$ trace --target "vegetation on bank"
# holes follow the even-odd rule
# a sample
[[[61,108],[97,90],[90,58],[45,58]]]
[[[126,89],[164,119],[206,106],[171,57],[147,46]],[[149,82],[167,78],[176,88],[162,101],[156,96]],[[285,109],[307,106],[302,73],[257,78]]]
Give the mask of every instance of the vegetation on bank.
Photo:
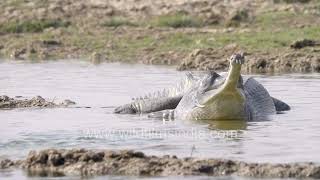
[[[62,28],[61,32],[57,35],[55,31],[51,31],[34,34],[33,33],[22,36],[15,37],[9,36],[0,38],[16,49],[28,48],[28,45],[38,41],[44,41],[55,40],[63,43],[62,51],[52,51],[56,57],[61,58],[65,57],[69,51],[64,50],[69,48],[79,50],[79,54],[85,56],[93,52],[99,52],[111,59],[125,61],[135,61],[147,54],[152,54],[153,57],[170,52],[187,53],[194,49],[209,48],[220,48],[230,44],[235,43],[242,48],[252,52],[257,51],[271,51],[274,49],[280,50],[289,48],[290,44],[294,41],[301,38],[316,39],[320,37],[320,27],[316,26],[312,27],[306,27],[299,29],[284,29],[276,31],[271,31],[267,30],[254,32],[243,32],[239,31],[227,32],[202,33],[183,31],[170,31],[160,32],[152,30],[147,30],[143,32],[133,29],[124,29],[121,34],[117,33],[117,29],[88,33],[79,31],[79,29],[74,27]],[[59,43],[56,47],[59,48]]]
[[[301,14],[296,14],[292,12],[277,12],[263,13],[255,17],[249,21],[248,18],[249,15],[244,11],[238,11],[233,18],[228,21],[223,25],[219,25],[215,24],[215,25],[206,24],[201,18],[181,13],[166,15],[156,16],[142,22],[134,21],[122,16],[113,16],[109,19],[105,21],[101,24],[101,27],[115,27],[115,28],[123,26],[140,27],[144,28],[147,27],[164,28],[168,27],[175,28],[198,28],[205,27],[214,28],[233,27],[237,27],[242,24],[250,27],[259,28],[269,29],[280,28],[284,28],[283,26],[289,25],[294,21],[302,22],[307,20],[311,22],[315,18],[309,15]],[[48,28],[61,28],[70,26],[71,22],[58,19],[46,19],[42,20],[35,20],[15,21],[11,21],[1,24],[0,25],[0,33],[38,33],[43,31]]]
[[[114,16],[116,17],[112,17],[108,20],[103,23],[102,26],[108,27],[112,27],[127,26],[137,26],[139,25],[135,22],[131,21],[128,19],[124,17],[120,17]]]
[[[125,26],[129,26],[138,27],[136,26],[143,27],[162,27],[181,28],[185,28],[192,27],[196,28],[205,26],[205,24],[201,18],[181,13],[177,13],[175,14],[170,14],[153,17],[142,22],[139,22],[131,20],[125,17],[119,16],[114,16],[109,19],[102,24],[103,27],[114,27]]]
[[[159,55],[167,53],[171,51],[185,53],[189,52],[194,49],[209,48],[220,48],[230,44],[235,43],[242,48],[252,51],[266,51],[276,49],[287,49],[293,41],[304,38],[309,39],[318,39],[320,36],[320,26],[292,27],[288,28],[294,19],[301,19],[301,23],[308,15],[296,14],[289,12],[265,13],[261,14],[248,24],[244,31],[240,30],[244,28],[234,28],[230,29],[219,26],[207,27],[219,30],[216,32],[209,32],[204,33],[192,32],[185,30],[178,31],[172,30],[165,31],[161,33],[161,31],[145,30],[145,33],[135,33],[129,30],[121,33],[121,35],[117,35],[115,31],[111,31],[106,29],[104,33],[100,34],[99,38],[74,34],[70,40],[75,45],[93,51],[105,52],[109,56],[116,59],[127,60],[133,60],[148,51],[155,55]],[[172,27],[176,28],[183,27],[194,27],[189,21],[182,26],[181,17],[168,17],[160,16],[166,20],[159,21],[158,24],[153,24],[154,28],[161,27]],[[109,42],[109,47],[107,47],[105,42]],[[80,40],[78,37],[82,37]],[[193,21],[196,22],[195,18]]]
[[[307,3],[311,1],[312,0],[273,0],[273,2],[278,3],[283,3],[281,2],[288,3]]]
[[[130,61],[136,62],[146,55],[152,55],[152,57],[158,57],[171,52],[185,54],[194,49],[211,48],[220,48],[235,43],[242,48],[251,51],[271,51],[275,49],[280,50],[288,48],[293,41],[304,38],[317,40],[320,36],[320,26],[313,22],[318,22],[318,15],[313,15],[288,11],[266,12],[251,17],[244,11],[239,11],[229,23],[225,23],[212,25],[205,24],[201,18],[181,13],[162,15],[138,22],[123,16],[112,16],[107,21],[103,21],[93,28],[85,27],[73,22],[63,21],[57,19],[39,20],[11,21],[0,25],[0,34],[6,34],[6,36],[0,36],[0,55],[11,56],[13,51],[18,50],[24,52],[30,51],[29,58],[37,58],[37,54],[46,50],[50,58],[68,58],[73,52],[76,56],[87,57],[94,52],[99,52],[108,58],[113,60]],[[37,43],[50,40],[61,42],[55,45],[37,44]],[[11,34],[20,33],[19,37]]]
[[[196,27],[201,27],[205,25],[202,19],[198,17],[196,17],[189,15],[181,13],[176,13],[178,14],[173,14],[163,15],[153,18],[150,23],[152,26],[159,27],[168,27],[177,28]]]
[[[0,32],[5,33],[34,33],[43,32],[45,29],[50,28],[68,27],[70,24],[70,22],[53,19],[50,19],[46,20],[36,20],[18,21],[14,21],[5,23],[0,25]]]

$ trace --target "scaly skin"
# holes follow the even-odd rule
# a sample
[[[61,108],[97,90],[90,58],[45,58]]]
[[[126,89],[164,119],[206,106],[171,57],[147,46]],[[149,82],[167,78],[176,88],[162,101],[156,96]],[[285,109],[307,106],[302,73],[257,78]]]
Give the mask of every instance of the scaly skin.
[[[252,120],[260,118],[264,119],[268,115],[273,114],[277,111],[285,111],[290,110],[290,106],[280,100],[271,97],[266,89],[258,82],[252,78],[247,78],[244,81],[241,75],[241,67],[244,62],[244,58],[243,54],[233,54],[230,59],[230,68],[227,76],[221,76],[214,72],[210,72],[206,75],[199,78],[194,78],[190,73],[186,81],[172,91],[164,91],[167,93],[160,93],[160,95],[147,96],[144,98],[137,99],[131,103],[116,108],[114,112],[122,114],[147,113],[156,112],[150,116],[161,117],[174,117],[175,119],[204,120],[236,120],[241,119]]]
[[[182,103],[180,103],[176,109],[175,118],[182,119],[195,119],[208,120],[217,119],[221,120],[238,119],[246,119],[245,102],[245,97],[243,93],[239,87],[238,89],[238,84],[240,76],[241,66],[244,62],[244,56],[241,54],[234,54],[230,59],[230,67],[228,75],[223,85],[219,88],[212,91],[205,92],[203,96],[207,96],[207,98],[203,99],[201,104],[195,107],[179,109],[187,103],[187,100],[181,99]]]
[[[147,95],[147,96],[134,99],[134,101],[128,104],[123,105],[116,108],[115,107],[114,113],[123,114],[134,114],[147,113],[159,111],[169,109],[175,109],[179,103],[184,94],[184,91],[188,90],[191,86],[195,86],[194,85],[197,80],[193,77],[191,73],[188,73],[186,79],[185,79],[179,84],[175,87],[162,90],[164,91],[160,91]]]

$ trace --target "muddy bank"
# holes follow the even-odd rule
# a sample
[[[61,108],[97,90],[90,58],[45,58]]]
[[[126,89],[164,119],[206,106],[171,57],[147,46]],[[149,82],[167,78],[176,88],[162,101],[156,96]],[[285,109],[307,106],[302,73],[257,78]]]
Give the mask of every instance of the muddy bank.
[[[237,11],[245,10],[247,15],[264,8],[262,7],[274,3],[271,1],[265,2],[257,0],[253,1],[247,0],[239,2],[240,1],[224,1],[216,0],[212,1],[204,0],[173,0],[160,0],[156,2],[148,0],[111,0],[107,1],[101,0],[93,0],[89,1],[85,0],[64,0],[46,1],[44,2],[40,0],[28,1],[17,1],[14,3],[5,0],[0,3],[2,7],[0,22],[5,22],[9,20],[34,19],[48,18],[55,19],[62,18],[67,19],[78,25],[83,26],[83,22],[94,24],[101,22],[113,16],[121,16],[128,17],[135,20],[140,19],[147,19],[151,16],[163,15],[181,12],[188,14],[200,16],[207,22],[216,23],[228,19],[237,18]]]
[[[228,1],[214,0],[160,0],[156,2],[147,0],[112,0],[108,1],[98,0],[61,0],[43,1],[39,0],[29,1],[20,0],[13,2],[6,0],[0,2],[0,55],[1,59],[18,60],[30,60],[37,61],[57,59],[85,59],[97,64],[104,62],[114,62],[177,65],[179,70],[203,70],[207,69],[220,70],[226,70],[226,57],[231,56],[230,45],[237,44],[239,49],[244,50],[249,56],[250,60],[244,72],[319,72],[319,45],[320,3],[316,0],[245,0],[241,1],[233,0]],[[303,41],[296,41],[299,39],[306,39]]]
[[[226,176],[231,175],[251,177],[297,178],[320,178],[320,166],[312,163],[268,164],[270,163],[249,163],[238,161],[219,159],[178,158],[175,156],[166,155],[161,157],[153,156],[148,156],[141,152],[137,152],[129,150],[118,151],[102,150],[90,150],[80,149],[66,150],[48,149],[37,152],[32,150],[28,155],[27,158],[23,160],[14,161],[7,159],[0,161],[0,169],[13,168],[21,168],[26,171],[31,175],[41,176],[72,175],[90,176],[95,175],[109,175],[148,176],[165,176],[188,175]]]
[[[214,0],[159,0],[156,2],[149,0],[111,0],[107,1],[101,0],[59,0],[43,1],[39,0],[29,1],[18,0],[13,3],[8,0],[0,1],[0,4],[2,9],[0,18],[0,22],[6,22],[12,20],[39,19],[57,19],[61,18],[66,19],[80,26],[84,26],[84,22],[90,25],[102,22],[113,16],[122,16],[134,20],[146,20],[153,16],[158,16],[170,14],[183,13],[194,16],[198,16],[207,24],[215,24],[220,23],[233,24],[239,21],[248,21],[252,19],[254,15],[267,11],[307,11],[314,14],[319,13],[317,7],[313,5],[317,0],[299,0],[293,1],[269,0],[265,1],[257,0],[245,0],[241,1],[233,0],[228,1]]]
[[[46,108],[62,107],[66,107],[70,105],[74,105],[75,103],[75,102],[68,100],[64,100],[63,102],[57,103],[50,101],[48,101],[40,96],[37,96],[30,99],[26,99],[22,97],[19,97],[11,98],[5,95],[1,95],[3,96],[0,96],[0,109],[4,109],[21,108],[35,107]]]
[[[254,53],[246,52],[246,61],[241,70],[245,73],[270,73],[287,72],[285,73],[294,72],[320,72],[320,49],[311,49],[308,51],[302,51],[292,50],[288,49],[287,51],[281,52],[273,51],[275,52],[258,52]],[[181,64],[176,68],[179,70],[212,70],[225,71],[229,68],[229,63],[227,59],[229,54],[232,54],[232,52],[241,51],[241,48],[235,45],[231,45],[221,49],[214,49],[210,48],[206,49],[197,49],[193,51],[183,59]]]

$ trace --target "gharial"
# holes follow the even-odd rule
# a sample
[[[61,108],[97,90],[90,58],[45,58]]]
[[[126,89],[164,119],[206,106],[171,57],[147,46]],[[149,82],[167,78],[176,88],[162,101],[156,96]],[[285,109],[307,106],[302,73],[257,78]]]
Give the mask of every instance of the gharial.
[[[114,111],[115,113],[126,114],[159,112],[164,117],[173,117],[174,119],[193,120],[232,120],[243,119],[251,121],[256,120],[262,120],[279,111],[285,111],[290,110],[290,106],[278,99],[271,97],[266,89],[257,81],[252,77],[246,77],[241,75],[241,67],[245,60],[244,53],[235,53],[229,58],[230,64],[228,73],[220,75],[215,72],[210,71],[202,77],[197,77],[190,73],[187,76],[177,87],[165,90],[165,91],[147,95],[143,98],[134,99],[133,102],[117,107]]]

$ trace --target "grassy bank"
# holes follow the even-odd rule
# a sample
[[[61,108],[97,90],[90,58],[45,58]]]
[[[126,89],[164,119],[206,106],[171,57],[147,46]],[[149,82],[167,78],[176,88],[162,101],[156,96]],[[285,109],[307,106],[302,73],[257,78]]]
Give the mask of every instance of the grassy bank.
[[[6,57],[15,49],[28,48],[37,41],[48,41],[52,40],[61,42],[62,46],[57,46],[52,55],[62,59],[65,55],[63,50],[59,51],[60,48],[71,49],[79,49],[79,56],[86,57],[91,53],[98,52],[105,54],[108,58],[126,61],[136,61],[137,58],[151,52],[154,56],[172,51],[186,53],[193,49],[212,48],[220,48],[230,44],[235,43],[242,48],[249,51],[267,51],[275,49],[287,49],[293,41],[304,38],[309,39],[318,39],[320,36],[320,26],[311,26],[299,28],[278,28],[274,30],[268,28],[257,30],[252,28],[240,29],[221,28],[193,29],[174,29],[160,28],[146,29],[135,26],[124,26],[116,25],[116,28],[110,27],[102,27],[96,30],[91,30],[85,31],[77,27],[72,26],[68,27],[51,28],[46,30],[38,32],[38,28],[30,31],[38,33],[26,33],[31,30],[25,27],[13,28],[12,31],[19,32],[19,34],[7,34],[0,37],[2,42],[5,42]]]
[[[106,60],[136,63],[137,62],[167,64],[179,64],[183,58],[196,49],[205,49],[209,48],[220,49],[231,44],[250,53],[262,53],[286,52],[294,41],[301,39],[319,40],[320,34],[320,21],[319,15],[312,13],[297,12],[284,9],[286,10],[268,11],[262,12],[253,16],[244,11],[237,11],[233,18],[219,23],[208,23],[204,18],[184,13],[173,13],[164,15],[154,16],[141,20],[119,15],[115,15],[102,21],[82,23],[83,22],[68,19],[52,18],[42,19],[6,21],[0,25],[0,53],[4,58],[19,59],[46,59],[79,58],[90,59],[94,55],[98,54]],[[298,51],[303,53],[307,56],[310,51],[302,49]]]

